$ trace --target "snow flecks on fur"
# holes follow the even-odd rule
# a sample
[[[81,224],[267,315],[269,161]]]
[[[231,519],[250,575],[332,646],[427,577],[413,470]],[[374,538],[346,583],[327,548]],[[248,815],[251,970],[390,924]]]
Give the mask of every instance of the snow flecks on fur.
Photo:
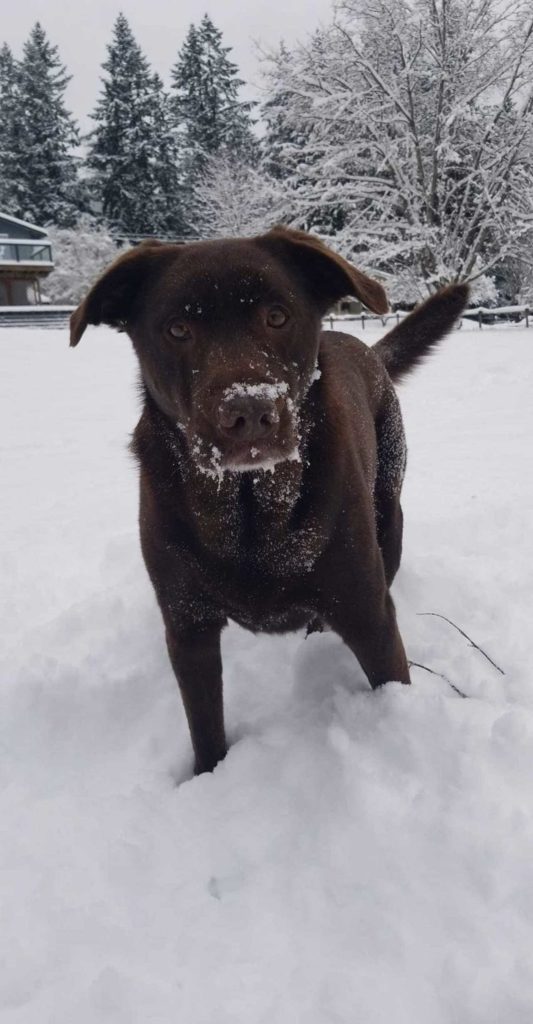
[[[385,415],[381,417],[376,425],[378,452],[378,476],[377,485],[383,493],[392,495],[400,491],[405,473],[407,454],[407,449],[402,416],[399,402],[395,394],[391,391]]]
[[[219,488],[225,469],[221,464],[222,454],[221,450],[214,444],[207,445],[197,434],[190,445],[191,455],[199,472],[200,472],[210,479],[216,481]],[[206,449],[208,453],[206,460]]]

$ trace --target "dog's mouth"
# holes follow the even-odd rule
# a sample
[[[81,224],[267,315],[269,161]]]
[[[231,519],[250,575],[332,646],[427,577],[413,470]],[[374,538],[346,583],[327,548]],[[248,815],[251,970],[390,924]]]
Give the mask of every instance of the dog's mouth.
[[[222,470],[238,473],[255,470],[273,471],[278,464],[287,461],[299,461],[300,456],[297,442],[291,438],[284,442],[268,443],[257,440],[249,444],[234,445],[231,450],[221,453],[219,465]]]
[[[297,440],[287,439],[286,443],[269,443],[258,441],[236,445],[224,450],[216,444],[210,443],[196,436],[191,448],[192,454],[197,467],[202,473],[219,481],[224,473],[233,473],[237,474],[252,471],[274,472],[275,468],[282,463],[301,460]]]

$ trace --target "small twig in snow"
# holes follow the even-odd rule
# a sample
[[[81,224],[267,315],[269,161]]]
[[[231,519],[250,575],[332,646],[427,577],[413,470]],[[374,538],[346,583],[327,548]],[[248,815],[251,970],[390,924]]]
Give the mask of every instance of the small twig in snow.
[[[448,683],[448,684],[461,698],[467,699],[468,695],[461,690],[450,681],[447,676],[432,669],[420,663],[409,661],[409,667],[418,667],[434,675],[439,677]]]
[[[493,666],[497,670],[503,675],[505,675],[504,670],[494,662],[490,656],[478,645],[473,641],[469,635],[465,632],[451,620],[442,614],[429,612],[430,613],[416,613],[421,616],[428,616],[437,617],[444,620],[454,628],[468,641],[471,646],[479,651]]]

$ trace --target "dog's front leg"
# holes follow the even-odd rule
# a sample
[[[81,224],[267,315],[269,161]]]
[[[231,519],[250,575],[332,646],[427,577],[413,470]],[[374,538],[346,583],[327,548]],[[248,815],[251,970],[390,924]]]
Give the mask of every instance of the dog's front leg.
[[[195,757],[195,774],[211,771],[227,752],[223,716],[222,667],[220,644],[221,625],[192,625],[185,629],[167,625],[166,637],[170,659],[178,681],[189,726]]]

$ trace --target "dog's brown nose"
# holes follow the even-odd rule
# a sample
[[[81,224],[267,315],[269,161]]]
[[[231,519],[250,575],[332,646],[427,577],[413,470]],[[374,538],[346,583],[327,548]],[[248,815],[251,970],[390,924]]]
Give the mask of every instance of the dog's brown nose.
[[[279,422],[279,414],[274,401],[263,397],[247,396],[226,397],[218,408],[218,425],[222,432],[227,436],[235,440],[252,441],[264,438],[271,434]]]

